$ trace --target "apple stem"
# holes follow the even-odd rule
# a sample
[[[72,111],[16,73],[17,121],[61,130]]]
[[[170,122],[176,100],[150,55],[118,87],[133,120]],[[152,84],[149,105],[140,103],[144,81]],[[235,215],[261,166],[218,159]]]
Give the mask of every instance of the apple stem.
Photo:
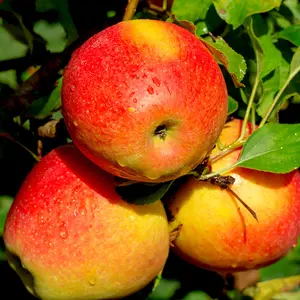
[[[123,21],[126,21],[131,20],[134,15],[136,11],[137,6],[139,2],[139,0],[128,0],[128,4],[127,4],[123,18]]]
[[[282,87],[277,94],[273,101],[272,105],[271,105],[263,119],[261,121],[259,125],[259,129],[260,128],[266,123],[272,112],[279,100],[284,91],[290,82],[296,75],[300,70],[300,66],[299,66],[291,73]]]

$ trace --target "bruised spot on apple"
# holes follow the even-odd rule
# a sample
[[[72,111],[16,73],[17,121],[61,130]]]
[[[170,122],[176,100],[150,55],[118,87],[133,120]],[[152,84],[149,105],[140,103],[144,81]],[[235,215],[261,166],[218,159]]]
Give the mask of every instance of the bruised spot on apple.
[[[182,225],[178,238],[173,243],[175,252],[184,259],[198,266],[216,271],[231,272],[256,268],[269,265],[286,255],[291,248],[296,245],[300,232],[300,175],[298,170],[285,174],[277,174],[258,171],[239,167],[221,175],[231,175],[236,179],[231,188],[242,200],[254,210],[258,218],[258,223],[244,206],[230,193],[226,190],[202,181],[198,181],[192,178],[187,180],[171,198],[168,202],[168,208],[174,219],[170,224],[172,230],[180,224]],[[228,145],[235,141],[241,132],[242,120],[234,119],[226,124],[219,138],[224,145]],[[213,172],[234,164],[240,155],[241,149],[237,149],[213,163],[212,168]],[[251,133],[251,125],[249,124],[247,133]],[[218,150],[214,148],[213,155],[217,154]]]
[[[227,112],[227,90],[221,70],[210,52],[198,38],[185,29],[167,22],[151,20],[133,20],[116,24],[95,35],[74,52],[64,73],[62,91],[62,110],[68,130],[73,141],[82,153],[99,166],[114,175],[132,180],[147,182],[161,182],[171,180],[186,174],[200,163],[212,149],[225,123]]]
[[[3,236],[9,262],[19,275],[27,289],[34,295],[44,300],[99,299],[115,299],[127,296],[143,288],[154,279],[163,268],[167,258],[169,249],[169,233],[167,217],[161,201],[146,205],[132,205],[124,202],[116,192],[114,178],[111,174],[105,172],[92,163],[71,144],[55,149],[45,156],[30,172],[17,195],[7,217]]]

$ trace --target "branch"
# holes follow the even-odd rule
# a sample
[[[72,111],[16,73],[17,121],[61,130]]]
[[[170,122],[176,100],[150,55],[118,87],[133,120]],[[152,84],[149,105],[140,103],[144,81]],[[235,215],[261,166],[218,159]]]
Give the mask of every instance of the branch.
[[[125,11],[123,18],[123,21],[126,21],[131,20],[134,15],[139,2],[139,0],[128,0],[128,3],[126,8]]]
[[[52,89],[55,82],[59,76],[58,72],[66,65],[72,53],[76,48],[78,46],[78,42],[74,42],[61,53],[55,54],[28,79],[21,84],[14,92],[14,93],[7,98],[0,101],[0,105],[10,113],[14,115],[18,115],[27,110],[29,104],[31,104],[36,98],[37,92],[40,91],[43,93],[47,92]]]

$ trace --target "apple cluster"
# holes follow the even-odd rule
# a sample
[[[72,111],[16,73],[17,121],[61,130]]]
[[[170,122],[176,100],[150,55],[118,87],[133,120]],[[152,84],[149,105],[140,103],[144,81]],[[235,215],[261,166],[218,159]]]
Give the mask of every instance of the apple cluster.
[[[226,190],[186,175],[200,164],[208,155],[217,154],[216,143],[219,137],[224,145],[230,144],[238,137],[241,127],[241,120],[233,120],[225,125],[227,114],[227,89],[221,70],[212,55],[199,39],[187,30],[168,22],[149,20],[132,20],[118,23],[93,36],[74,52],[63,74],[62,97],[62,112],[72,143],[58,147],[43,157],[29,173],[17,195],[7,217],[4,233],[4,239],[9,263],[17,272],[30,293],[43,300],[68,300],[119,299],[137,292],[150,283],[164,268],[170,249],[170,233],[180,228],[177,239],[171,243],[173,250],[185,260],[203,268],[227,272],[255,268],[272,263],[282,257],[296,244],[300,231],[300,176],[298,171],[283,175],[236,168],[228,173],[237,180],[232,188],[257,213],[258,221]],[[165,201],[158,200],[150,204],[139,205],[126,203],[116,191],[116,178],[135,182],[158,183],[174,180],[186,176],[186,181]],[[212,164],[212,170],[217,170],[234,163],[239,158],[239,148]],[[172,213],[172,220],[168,220],[166,210]]]

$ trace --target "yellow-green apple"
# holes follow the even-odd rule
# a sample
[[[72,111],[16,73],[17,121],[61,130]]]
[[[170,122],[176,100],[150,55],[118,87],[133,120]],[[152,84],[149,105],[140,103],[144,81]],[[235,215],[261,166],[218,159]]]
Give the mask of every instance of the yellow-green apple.
[[[75,51],[64,73],[62,91],[62,108],[67,128],[74,143],[88,158],[105,170],[117,176],[132,180],[148,182],[159,182],[171,180],[185,174],[198,165],[212,149],[224,125],[227,111],[227,91],[224,79],[218,65],[212,55],[199,39],[187,30],[167,22],[152,20],[133,20],[119,23],[102,31],[91,38]]]
[[[21,277],[26,287],[32,294],[45,300],[104,299],[116,299],[133,293],[150,283],[163,268],[169,251],[169,230],[164,208],[160,200],[152,204],[138,206],[124,202],[115,191],[114,177],[100,169],[86,158],[72,145],[65,145],[50,152],[34,167],[24,182],[14,201],[7,218],[4,231],[4,239],[9,262]]]
[[[188,179],[168,201],[168,208],[175,219],[170,224],[172,230],[182,223],[179,236],[174,243],[174,251],[188,261],[200,267],[227,272],[250,269],[268,265],[283,257],[297,242],[300,231],[300,175],[298,170],[285,174],[277,174],[237,167],[224,174],[234,176],[235,182],[231,188],[257,215],[258,221],[254,218],[244,206],[227,190],[203,181],[198,181],[193,178]],[[225,125],[220,137],[221,143],[228,145],[235,141],[239,136],[241,130],[242,120],[234,119]],[[213,163],[211,171],[216,171],[234,164],[240,155],[241,149],[236,150]],[[249,123],[247,134],[251,133],[251,127]],[[212,155],[217,154],[218,150],[214,150]]]

